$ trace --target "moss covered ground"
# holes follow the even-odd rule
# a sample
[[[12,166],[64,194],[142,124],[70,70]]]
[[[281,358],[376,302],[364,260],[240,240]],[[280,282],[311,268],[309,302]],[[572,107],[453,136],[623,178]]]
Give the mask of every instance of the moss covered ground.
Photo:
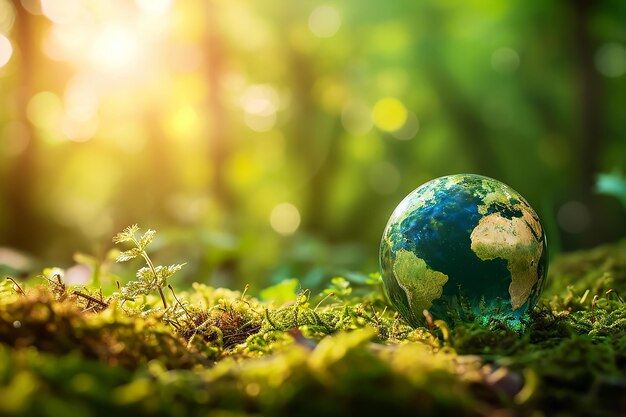
[[[294,292],[294,280],[260,291],[268,301],[260,301],[241,292],[195,284],[188,292],[168,292],[169,306],[164,308],[159,295],[142,295],[132,300],[103,295],[95,288],[67,287],[60,276],[43,280],[41,284],[4,280],[0,285],[0,416],[206,416],[283,415],[287,416],[382,415],[529,416],[626,416],[626,305],[621,297],[626,294],[626,241],[557,257],[550,265],[548,282],[541,301],[520,329],[498,322],[465,322],[451,326],[432,320],[423,328],[410,328],[387,303],[378,276],[356,282],[336,277],[320,295],[304,291]]]

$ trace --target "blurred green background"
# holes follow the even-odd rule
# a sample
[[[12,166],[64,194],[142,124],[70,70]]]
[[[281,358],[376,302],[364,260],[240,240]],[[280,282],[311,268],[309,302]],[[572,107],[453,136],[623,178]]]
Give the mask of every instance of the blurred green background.
[[[262,285],[297,275],[309,287],[333,275],[376,271],[379,240],[390,212],[409,191],[437,176],[468,171],[494,177],[517,189],[536,208],[547,230],[552,254],[614,241],[626,235],[626,187],[622,173],[626,166],[626,1],[530,1],[472,0],[460,3],[446,0],[376,2],[372,1],[112,0],[0,0],[0,262],[15,272],[26,272],[47,265],[69,266],[104,261],[114,233],[133,223],[159,230],[155,258],[163,263],[188,261],[183,278],[240,288],[245,282]]]

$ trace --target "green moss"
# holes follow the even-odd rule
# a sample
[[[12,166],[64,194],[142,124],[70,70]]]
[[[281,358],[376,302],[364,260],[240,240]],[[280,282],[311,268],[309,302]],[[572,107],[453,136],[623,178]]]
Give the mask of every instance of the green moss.
[[[618,416],[626,413],[626,306],[618,295],[626,294],[626,242],[556,258],[550,272],[545,297],[519,327],[512,328],[502,321],[458,323],[452,330],[439,321],[428,323],[428,328],[410,328],[387,303],[377,275],[355,283],[336,277],[327,291],[317,297],[304,290],[285,303],[288,294],[280,289],[281,303],[262,302],[239,292],[196,284],[188,291],[172,295],[165,310],[159,293],[127,301],[102,297],[96,289],[67,287],[57,278],[40,287],[22,284],[19,290],[11,280],[0,283],[0,415],[40,416],[59,415],[166,415],[291,415],[402,414],[474,416],[503,412],[522,416],[585,415]]]

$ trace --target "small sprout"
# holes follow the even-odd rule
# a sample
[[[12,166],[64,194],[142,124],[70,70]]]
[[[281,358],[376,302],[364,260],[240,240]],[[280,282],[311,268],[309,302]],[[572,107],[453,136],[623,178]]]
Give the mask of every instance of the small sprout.
[[[442,332],[443,338],[445,343],[449,345],[450,343],[450,331],[448,326],[446,322],[442,320],[435,320],[434,323]]]
[[[239,300],[243,302],[246,294],[250,286],[249,284],[246,284]]]
[[[423,312],[423,314],[428,325],[430,333],[433,334],[434,328],[434,324],[432,316],[430,312],[426,309],[424,309]]]
[[[121,291],[121,294],[124,299],[133,298],[141,294],[146,295],[156,290],[160,295],[164,308],[169,307],[162,289],[168,285],[167,279],[182,268],[185,264],[176,264],[168,266],[155,266],[151,259],[147,253],[146,248],[153,240],[156,233],[154,230],[148,229],[138,240],[136,236],[139,232],[139,228],[136,224],[125,229],[113,238],[113,243],[131,243],[134,247],[119,254],[116,259],[117,262],[124,262],[140,256],[145,260],[147,266],[138,270],[136,276],[138,280],[129,282]]]
[[[595,295],[593,298],[591,306],[591,312],[592,314],[591,323],[595,323],[596,319],[595,314],[595,310],[599,299],[598,295]]]
[[[587,297],[590,292],[590,291],[591,290],[587,289],[581,298],[579,302],[581,305],[584,304],[585,301]]]
[[[611,294],[615,294],[617,299],[619,302],[624,303],[624,299],[622,298],[617,290],[613,289],[608,289],[605,294],[608,300]]]

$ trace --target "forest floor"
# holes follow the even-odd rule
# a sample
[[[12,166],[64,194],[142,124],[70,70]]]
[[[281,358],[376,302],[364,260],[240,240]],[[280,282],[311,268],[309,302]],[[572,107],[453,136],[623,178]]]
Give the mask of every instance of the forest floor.
[[[540,302],[527,319],[524,331],[511,329],[502,323],[459,323],[451,329],[440,321],[416,330],[408,326],[387,304],[378,275],[358,281],[335,278],[321,296],[303,290],[294,296],[295,280],[263,290],[274,303],[265,303],[240,292],[194,284],[188,292],[169,293],[170,306],[162,309],[160,295],[140,296],[134,301],[103,297],[96,289],[66,286],[60,277],[51,277],[40,285],[4,280],[0,285],[0,415],[31,416],[203,416],[208,415],[235,416],[253,415],[292,416],[386,415],[525,416],[626,416],[626,305],[620,295],[626,295],[626,240],[616,244],[559,256],[550,265],[548,282]]]

